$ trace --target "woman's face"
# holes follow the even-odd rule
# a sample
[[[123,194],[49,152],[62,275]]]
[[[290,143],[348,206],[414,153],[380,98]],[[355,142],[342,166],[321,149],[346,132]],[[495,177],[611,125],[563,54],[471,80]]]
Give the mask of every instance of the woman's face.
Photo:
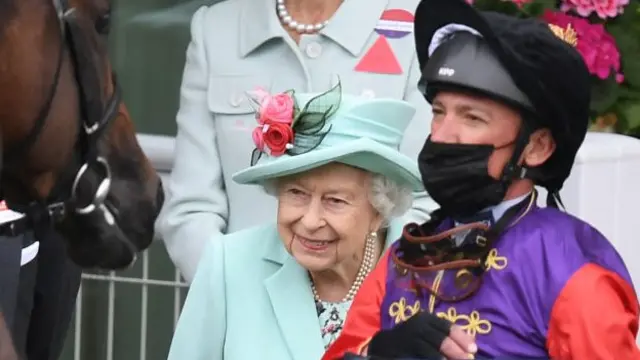
[[[336,270],[341,267],[351,268],[360,264],[367,236],[371,231],[378,231],[383,219],[372,206],[368,198],[370,186],[370,173],[350,166],[338,163],[332,163],[301,174],[280,179],[277,184],[278,210],[278,230],[285,247],[299,263],[309,271],[318,272],[328,270]]]

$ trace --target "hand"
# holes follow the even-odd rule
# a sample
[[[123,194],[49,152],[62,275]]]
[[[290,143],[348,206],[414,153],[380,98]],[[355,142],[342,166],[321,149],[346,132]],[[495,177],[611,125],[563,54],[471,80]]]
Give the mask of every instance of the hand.
[[[18,357],[14,348],[13,342],[7,325],[1,312],[0,313],[0,360],[18,360]]]
[[[379,331],[372,339],[368,346],[367,353],[372,359],[379,358],[411,358],[436,359],[443,357],[453,359],[473,359],[477,349],[474,339],[458,326],[453,325],[447,320],[425,312],[420,312],[404,322],[397,325],[393,329]]]

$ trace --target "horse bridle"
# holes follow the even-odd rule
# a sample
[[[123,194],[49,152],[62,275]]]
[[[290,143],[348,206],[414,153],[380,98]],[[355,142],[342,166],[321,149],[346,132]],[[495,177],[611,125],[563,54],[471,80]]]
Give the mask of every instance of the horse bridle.
[[[112,74],[113,91],[106,104],[89,97],[90,92],[102,93],[99,80],[91,85],[91,79],[85,78],[87,73],[80,71],[82,67],[95,67],[96,65],[87,58],[78,56],[79,47],[83,46],[82,37],[82,27],[78,21],[76,9],[69,6],[68,0],[52,0],[60,24],[61,44],[53,80],[48,96],[37,117],[31,132],[21,141],[5,152],[3,158],[2,177],[7,177],[14,181],[20,181],[6,172],[7,167],[18,167],[22,156],[36,143],[48,117],[58,87],[66,46],[72,60],[79,95],[80,111],[80,127],[76,141],[74,157],[70,166],[74,168],[68,173],[74,174],[72,185],[68,190],[69,181],[61,175],[46,201],[34,201],[29,204],[6,203],[9,208],[26,215],[17,221],[0,225],[0,235],[15,236],[30,228],[44,225],[48,226],[61,221],[71,212],[81,215],[86,215],[98,211],[110,213],[105,204],[111,185],[111,171],[107,160],[98,154],[98,142],[108,126],[117,116],[122,94]],[[81,183],[88,180],[88,174],[100,179],[91,199],[80,199],[79,190]],[[103,73],[94,70],[94,74]]]

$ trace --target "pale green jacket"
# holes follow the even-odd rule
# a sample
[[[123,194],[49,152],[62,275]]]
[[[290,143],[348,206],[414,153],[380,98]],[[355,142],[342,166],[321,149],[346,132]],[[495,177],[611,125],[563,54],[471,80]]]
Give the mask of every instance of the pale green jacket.
[[[209,241],[190,289],[173,338],[168,360],[319,360],[325,351],[308,273],[283,247],[275,224],[243,230]],[[385,242],[387,247],[400,236],[404,220],[392,223]]]

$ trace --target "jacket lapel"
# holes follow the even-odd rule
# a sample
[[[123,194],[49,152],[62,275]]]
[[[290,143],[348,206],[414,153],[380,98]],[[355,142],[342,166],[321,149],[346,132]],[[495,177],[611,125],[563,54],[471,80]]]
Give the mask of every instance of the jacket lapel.
[[[307,271],[303,268],[283,249],[282,244],[277,241],[282,253],[278,256],[273,249],[267,257],[269,261],[282,262],[282,267],[271,276],[263,280],[281,333],[288,347],[293,359],[298,360],[320,359],[324,352],[324,348],[314,299],[311,290]]]

